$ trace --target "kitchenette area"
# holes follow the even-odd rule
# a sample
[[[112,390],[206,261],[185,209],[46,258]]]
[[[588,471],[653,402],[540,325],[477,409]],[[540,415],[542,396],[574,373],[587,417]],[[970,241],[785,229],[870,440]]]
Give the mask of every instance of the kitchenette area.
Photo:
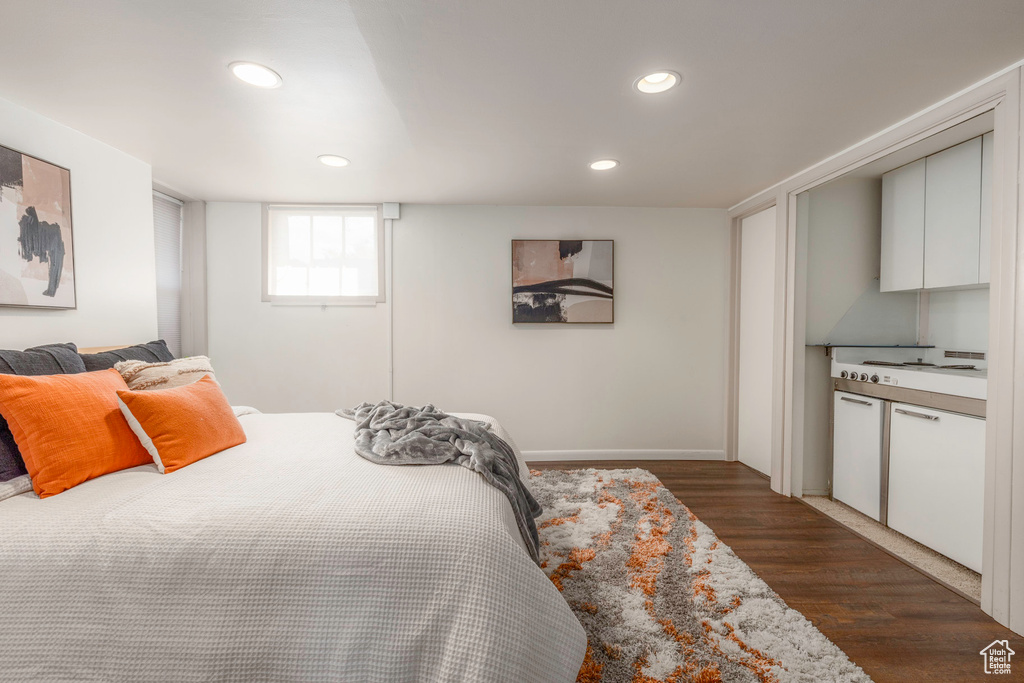
[[[805,307],[805,350],[802,490],[805,500],[885,548],[887,537],[966,574],[968,588],[949,580],[975,601],[979,598],[984,514],[990,235],[992,222],[992,118],[990,114],[971,119],[797,196],[797,247],[806,265],[804,295],[796,304]],[[932,564],[926,560],[915,564],[928,573]]]
[[[976,572],[981,572],[985,445],[985,369],[958,358],[935,358],[937,364],[924,360],[932,350],[839,348],[833,350],[832,498]]]

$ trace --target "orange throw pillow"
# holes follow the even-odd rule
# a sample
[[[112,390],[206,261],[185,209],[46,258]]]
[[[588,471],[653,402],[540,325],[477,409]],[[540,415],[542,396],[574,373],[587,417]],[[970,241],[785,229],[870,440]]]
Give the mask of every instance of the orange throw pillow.
[[[245,443],[246,437],[241,425],[216,381],[208,374],[195,383],[169,389],[141,391],[123,390],[116,393],[123,414],[132,430],[162,472],[169,473],[228,448]]]
[[[0,412],[7,421],[23,458],[35,492],[42,498],[52,496],[98,476],[148,463],[152,460],[121,416],[116,391],[128,388],[116,369],[102,371],[50,376],[20,376],[0,374]]]

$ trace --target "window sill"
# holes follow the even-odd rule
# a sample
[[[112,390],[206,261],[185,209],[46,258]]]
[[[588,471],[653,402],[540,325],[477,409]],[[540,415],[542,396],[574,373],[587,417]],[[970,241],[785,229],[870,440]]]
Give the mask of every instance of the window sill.
[[[374,307],[379,304],[386,303],[384,297],[359,297],[329,298],[322,299],[303,297],[272,297],[263,298],[262,303],[268,303],[272,306],[292,306],[325,308],[330,307]]]

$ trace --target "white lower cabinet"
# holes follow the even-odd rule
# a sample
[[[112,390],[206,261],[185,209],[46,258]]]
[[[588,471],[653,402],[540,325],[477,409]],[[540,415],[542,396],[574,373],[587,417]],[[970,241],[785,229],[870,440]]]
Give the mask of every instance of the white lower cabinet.
[[[833,473],[832,497],[876,520],[880,520],[880,504],[883,438],[883,400],[836,391],[834,395]]]
[[[890,438],[888,488],[888,526],[976,571],[981,572],[984,503],[985,419],[893,402],[890,407]]]

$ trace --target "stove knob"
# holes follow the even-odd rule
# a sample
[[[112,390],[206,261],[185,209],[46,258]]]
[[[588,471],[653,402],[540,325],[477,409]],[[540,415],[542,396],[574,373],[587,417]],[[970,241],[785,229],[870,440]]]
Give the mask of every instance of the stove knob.
[[[868,381],[868,375],[865,373],[861,373],[860,376],[860,380],[863,381]]]
[[[849,374],[846,370],[842,370],[840,374],[840,377],[844,379],[848,378]]]
[[[870,381],[874,383],[878,383],[879,381],[879,376],[876,374],[871,376]]]

